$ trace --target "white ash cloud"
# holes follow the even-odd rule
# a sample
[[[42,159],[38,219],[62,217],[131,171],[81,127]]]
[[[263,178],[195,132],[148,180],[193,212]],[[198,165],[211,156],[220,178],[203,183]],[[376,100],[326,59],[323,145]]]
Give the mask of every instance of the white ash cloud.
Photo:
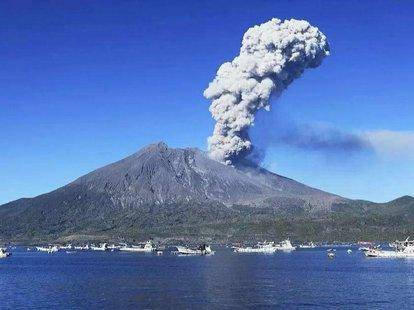
[[[232,164],[252,153],[253,146],[249,136],[249,129],[254,123],[256,113],[261,109],[270,110],[269,98],[272,94],[278,96],[292,81],[301,76],[305,69],[319,67],[324,57],[329,56],[329,47],[326,36],[315,27],[311,26],[307,21],[294,19],[282,21],[278,19],[273,19],[265,23],[251,28],[244,34],[239,55],[230,62],[223,63],[218,70],[215,78],[204,92],[204,96],[212,101],[210,111],[216,122],[213,134],[208,140],[209,153],[211,158],[227,164]]]

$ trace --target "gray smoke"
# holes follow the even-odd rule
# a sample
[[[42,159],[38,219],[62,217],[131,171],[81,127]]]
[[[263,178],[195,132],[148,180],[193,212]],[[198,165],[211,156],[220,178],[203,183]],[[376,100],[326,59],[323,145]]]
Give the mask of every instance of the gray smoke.
[[[297,124],[284,120],[278,120],[270,122],[266,118],[262,118],[259,126],[252,132],[252,136],[256,142],[256,148],[249,157],[254,161],[258,163],[263,159],[266,150],[270,147],[286,146],[291,148],[322,153],[327,155],[332,154],[345,154],[349,155],[354,153],[374,150],[371,144],[363,135],[359,133],[346,132],[331,125],[322,123]]]
[[[232,60],[221,65],[216,76],[204,92],[205,97],[212,100],[210,111],[216,122],[213,134],[208,140],[208,147],[211,158],[227,164],[232,164],[250,154],[253,148],[249,135],[249,129],[254,123],[255,114],[262,108],[266,110],[270,109],[269,99],[272,94],[278,96],[292,81],[300,76],[306,68],[313,68],[320,65],[324,57],[329,55],[329,47],[326,36],[315,27],[311,26],[307,21],[294,19],[282,21],[278,19],[273,19],[265,23],[251,28],[244,34],[239,55]]]
[[[282,144],[301,149],[325,152],[342,152],[346,153],[365,150],[371,148],[370,144],[357,134],[345,132],[334,127],[317,124],[308,124],[304,125],[291,126],[281,134],[276,134],[275,139],[269,139],[274,141],[275,144]]]

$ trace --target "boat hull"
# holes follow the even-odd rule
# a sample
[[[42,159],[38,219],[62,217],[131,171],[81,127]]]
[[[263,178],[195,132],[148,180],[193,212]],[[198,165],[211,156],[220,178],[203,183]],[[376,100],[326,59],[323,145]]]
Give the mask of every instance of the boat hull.
[[[233,250],[235,251],[233,252],[240,253],[261,253],[270,254],[275,253],[277,249],[275,248],[264,249],[260,248],[237,248]]]
[[[122,248],[118,249],[121,251],[128,252],[147,253],[149,253],[153,251],[152,249],[147,249],[131,248],[127,247],[126,248]]]
[[[365,254],[366,257],[378,258],[414,258],[414,253],[408,253],[392,251],[374,251],[376,252],[370,251],[365,252]]]
[[[177,254],[182,255],[209,255],[214,254],[214,250],[213,252],[210,247],[209,247],[204,250],[192,249],[180,246],[177,246]]]

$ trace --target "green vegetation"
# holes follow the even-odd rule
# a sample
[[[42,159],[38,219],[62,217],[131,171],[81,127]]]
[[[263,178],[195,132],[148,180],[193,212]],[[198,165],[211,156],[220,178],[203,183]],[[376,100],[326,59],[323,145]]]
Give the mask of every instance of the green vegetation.
[[[0,235],[5,240],[25,242],[64,240],[143,240],[147,238],[202,240],[221,242],[234,242],[268,240],[280,240],[288,237],[294,241],[346,241],[371,240],[383,241],[401,239],[414,234],[414,197],[403,197],[385,204],[379,204],[363,201],[351,201],[333,206],[331,211],[313,214],[301,209],[291,213],[269,208],[256,208],[243,206],[227,207],[221,204],[213,204],[205,205],[188,203],[163,205],[146,205],[137,210],[129,210],[132,212],[113,212],[105,214],[96,210],[96,214],[80,217],[71,212],[64,214],[45,214],[30,217],[18,223],[7,222],[7,216],[0,219]],[[69,208],[65,208],[76,213],[77,208]],[[90,219],[99,217],[98,221]]]

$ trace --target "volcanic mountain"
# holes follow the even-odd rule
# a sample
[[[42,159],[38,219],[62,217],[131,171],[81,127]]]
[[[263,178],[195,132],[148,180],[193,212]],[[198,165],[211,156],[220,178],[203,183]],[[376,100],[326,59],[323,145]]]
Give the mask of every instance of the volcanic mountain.
[[[146,147],[133,155],[83,176],[71,183],[52,192],[28,199],[20,199],[0,206],[0,239],[21,241],[48,240],[78,240],[82,239],[93,240],[113,239],[126,240],[150,237],[186,237],[193,238],[206,237],[223,240],[243,235],[261,235],[282,233],[283,228],[277,228],[280,223],[300,219],[312,219],[313,223],[333,214],[342,214],[344,210],[351,210],[361,216],[373,209],[372,203],[359,201],[359,207],[355,208],[357,202],[307,186],[288,178],[273,173],[248,162],[242,163],[236,166],[228,166],[212,160],[203,152],[195,148],[177,149],[170,148],[164,143],[160,142]],[[299,236],[294,230],[294,226],[290,226],[290,235]],[[409,197],[405,204],[413,205],[413,198]],[[276,225],[269,228],[269,221]],[[324,231],[323,223],[320,229]]]

